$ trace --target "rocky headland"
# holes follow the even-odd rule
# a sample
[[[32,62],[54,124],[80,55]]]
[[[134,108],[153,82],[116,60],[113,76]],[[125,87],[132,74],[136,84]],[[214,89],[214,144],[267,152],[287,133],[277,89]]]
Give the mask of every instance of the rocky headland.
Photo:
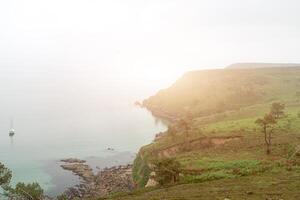
[[[108,168],[104,168],[104,169],[96,173],[94,173],[92,168],[83,160],[72,158],[60,160],[62,161],[61,167],[65,170],[67,170],[72,172],[76,175],[80,177],[81,183],[73,187],[66,189],[65,194],[68,199],[81,198],[103,197],[111,193],[116,192],[124,192],[133,190],[135,188],[135,184],[132,178],[132,165],[122,165]]]

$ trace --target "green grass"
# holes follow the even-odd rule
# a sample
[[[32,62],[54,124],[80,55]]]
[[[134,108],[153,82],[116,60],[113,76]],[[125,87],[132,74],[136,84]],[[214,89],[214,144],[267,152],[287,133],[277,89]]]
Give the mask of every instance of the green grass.
[[[214,172],[210,172],[199,175],[188,175],[184,177],[183,182],[188,183],[198,183],[208,181],[223,179],[235,178],[238,175],[236,175],[229,173],[225,170],[221,170]]]
[[[258,175],[238,177],[229,177],[221,173],[212,175],[209,177],[223,177],[222,179],[212,180],[207,176],[208,181],[203,182],[177,185],[164,188],[154,188],[138,190],[127,194],[123,194],[106,198],[113,200],[224,200],[226,197],[233,200],[238,199],[256,200],[267,199],[273,199],[277,200],[281,199],[292,200],[298,200],[300,196],[300,169],[296,168],[291,171],[282,170],[279,172],[268,172]]]
[[[186,160],[181,160],[182,165],[187,169],[199,170],[200,175],[185,175],[182,181],[187,183],[196,182],[202,182],[221,179],[235,178],[241,176],[245,176],[262,172],[264,171],[264,165],[262,165],[260,161],[256,160],[213,160],[209,159],[193,160],[190,159]]]
[[[224,170],[239,168],[239,169],[244,168],[252,168],[256,167],[260,165],[260,161],[254,160],[233,160],[227,161],[221,160],[201,159],[203,160],[191,160],[188,164],[184,164],[186,165],[193,166],[191,167],[203,169],[207,171],[210,170]]]

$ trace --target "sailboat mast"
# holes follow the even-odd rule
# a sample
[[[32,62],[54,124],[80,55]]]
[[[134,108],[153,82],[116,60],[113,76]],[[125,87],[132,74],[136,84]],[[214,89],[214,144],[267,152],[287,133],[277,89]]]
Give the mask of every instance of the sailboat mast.
[[[11,124],[10,122],[11,127],[9,128],[13,129],[14,124],[13,123],[13,119],[11,119]]]

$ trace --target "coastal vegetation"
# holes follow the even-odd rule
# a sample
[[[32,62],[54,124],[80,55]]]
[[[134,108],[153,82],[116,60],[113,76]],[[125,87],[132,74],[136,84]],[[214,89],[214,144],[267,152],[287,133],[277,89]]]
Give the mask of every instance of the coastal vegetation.
[[[44,193],[42,188],[41,187],[38,183],[32,183],[26,184],[21,182],[17,183],[15,187],[11,187],[10,183],[12,176],[12,172],[1,163],[0,164],[0,185],[3,191],[4,192],[0,194],[3,198],[5,197],[9,199],[10,200],[40,200],[44,198],[43,193]]]
[[[300,120],[299,116],[300,104],[298,95],[300,83],[300,67],[284,68],[227,69],[188,72],[169,88],[160,91],[155,95],[147,99],[142,104],[156,116],[167,119],[171,122],[167,131],[154,140],[154,142],[141,148],[133,167],[134,179],[141,188],[128,194],[119,194],[111,195],[110,199],[227,199],[299,199],[300,195],[298,188],[300,188],[300,174]],[[162,187],[158,184],[149,188],[144,188],[149,180],[154,179],[150,176],[156,171],[157,161],[163,159],[171,159],[178,162],[180,166],[180,175],[177,181]]]

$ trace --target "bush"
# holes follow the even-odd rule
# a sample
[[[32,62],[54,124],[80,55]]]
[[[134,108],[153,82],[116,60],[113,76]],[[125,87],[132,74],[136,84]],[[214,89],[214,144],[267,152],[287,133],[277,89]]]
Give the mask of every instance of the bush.
[[[43,198],[43,190],[38,183],[24,184],[26,183],[18,183],[13,191],[13,193],[17,196],[21,197],[21,199],[28,200],[39,200]]]
[[[154,165],[155,179],[160,185],[165,185],[170,183],[174,183],[179,181],[179,175],[181,171],[181,167],[180,163],[173,158],[163,158],[165,159],[161,159],[154,161]]]
[[[5,187],[9,185],[12,175],[11,171],[7,168],[1,163],[0,164],[0,185],[1,187]]]

